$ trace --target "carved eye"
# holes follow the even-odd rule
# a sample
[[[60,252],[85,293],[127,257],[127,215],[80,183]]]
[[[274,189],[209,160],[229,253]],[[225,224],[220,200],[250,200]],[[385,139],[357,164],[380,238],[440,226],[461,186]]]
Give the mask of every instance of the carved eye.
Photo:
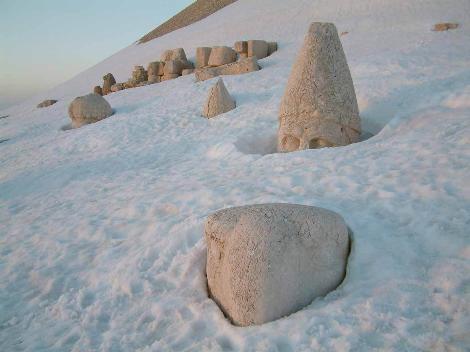
[[[282,139],[281,143],[284,151],[295,151],[299,149],[300,144],[300,140],[297,138],[291,135],[285,135]]]
[[[334,146],[334,145],[325,139],[319,138],[314,138],[309,141],[309,148],[312,149],[316,149],[326,147],[330,147]]]

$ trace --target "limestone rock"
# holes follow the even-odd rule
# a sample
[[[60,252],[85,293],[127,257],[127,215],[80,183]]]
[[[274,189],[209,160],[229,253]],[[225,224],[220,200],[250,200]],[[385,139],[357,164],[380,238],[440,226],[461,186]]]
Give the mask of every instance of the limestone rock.
[[[164,67],[164,75],[172,74],[176,74],[181,75],[182,71],[184,68],[183,62],[180,60],[169,60],[171,61],[166,61]]]
[[[435,24],[433,28],[433,31],[445,31],[458,28],[459,24],[457,23],[437,23],[439,24]]]
[[[208,64],[208,66],[210,66],[214,67],[223,65],[231,63],[236,61],[237,55],[236,57],[236,53],[232,48],[225,46],[219,46],[221,47],[216,47],[212,48],[209,59]]]
[[[171,49],[169,50],[165,50],[161,57],[161,61],[163,62],[170,61],[172,58],[172,51]]]
[[[209,67],[197,69],[195,70],[196,80],[199,81],[203,81],[215,77],[222,75],[236,75],[260,70],[256,57],[251,57],[249,58],[241,58],[239,61],[225,65],[217,67]]]
[[[183,48],[178,48],[174,49],[166,50],[163,54],[161,58],[161,61],[166,62],[166,61],[175,60],[181,60],[186,61],[187,59],[185,52]]]
[[[162,76],[164,73],[164,62],[156,61],[148,64],[147,70],[148,76],[149,81],[151,81],[151,76],[153,80],[155,76]]]
[[[174,79],[180,77],[180,75],[179,74],[175,74],[167,73],[169,74],[164,74],[161,78],[162,83],[164,81],[165,81]]]
[[[310,304],[315,298],[323,296],[336,288],[344,279],[349,251],[349,241],[348,228],[341,216],[331,211],[316,207],[292,204],[260,204],[224,209],[209,216],[205,224],[205,237],[207,245],[207,258],[206,271],[210,295],[223,311],[235,325],[244,326],[265,323],[293,313]]]
[[[268,56],[272,55],[272,54],[278,50],[278,46],[277,42],[268,42]]]
[[[103,94],[101,86],[95,86],[93,90],[93,93],[97,94],[102,96]]]
[[[48,99],[43,101],[37,105],[37,108],[42,108],[50,106],[56,103],[57,101],[58,100]]]
[[[92,93],[87,95],[75,98],[69,106],[68,111],[70,117],[72,121],[72,127],[77,128],[87,124],[93,123],[99,121],[108,117],[112,115],[113,113],[112,109],[109,103],[101,96],[97,94]]]
[[[248,57],[256,56],[258,60],[262,59],[268,56],[268,44],[266,41],[262,40],[249,40],[248,43]]]
[[[103,95],[106,95],[110,93],[111,91],[111,86],[115,84],[116,82],[115,78],[114,77],[111,73],[107,73],[104,77],[103,75],[103,86],[102,91]]]
[[[208,66],[208,63],[212,48],[208,47],[198,47],[196,50],[196,68],[200,68]]]
[[[235,51],[240,54],[241,53],[248,53],[248,42],[246,41],[237,41],[236,43],[235,41],[234,47]]]
[[[184,69],[183,68],[182,73],[183,77],[185,75],[193,74],[194,73],[194,69],[190,68],[191,69]]]
[[[148,76],[147,72],[144,68],[143,66],[134,66],[134,70],[132,73],[132,83],[133,81],[134,85],[138,85],[140,83],[148,80]]]
[[[112,86],[111,85],[111,90],[112,92],[116,92],[122,90],[126,89],[125,88],[123,83],[117,83]]]
[[[230,95],[225,86],[222,79],[219,78],[215,85],[211,89],[208,97],[205,103],[203,111],[203,116],[207,118],[211,118],[218,115],[229,111],[235,108],[236,104]]]
[[[162,82],[161,81],[162,76],[149,76],[148,81],[151,84],[158,83]]]
[[[306,36],[302,47],[293,66],[281,104],[279,117],[278,150],[282,152],[289,152],[303,149],[345,145],[359,141],[361,130],[359,113],[353,83],[344,52],[335,25],[330,23],[312,23]]]

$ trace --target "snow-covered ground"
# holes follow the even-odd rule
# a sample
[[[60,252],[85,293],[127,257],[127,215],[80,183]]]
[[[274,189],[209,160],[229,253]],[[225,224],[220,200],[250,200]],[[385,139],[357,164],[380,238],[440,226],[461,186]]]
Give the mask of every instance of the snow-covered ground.
[[[143,45],[132,45],[60,86],[1,113],[10,117],[0,120],[0,351],[357,351],[386,350],[403,351],[466,351],[470,346],[470,1],[419,0],[241,0],[200,22]],[[232,326],[207,296],[204,277],[205,249],[202,226],[207,215],[219,208],[263,202],[290,202],[326,207],[342,214],[353,232],[354,240],[345,281],[337,290],[288,317],[260,326],[241,328]],[[341,37],[356,88],[364,130],[375,135],[363,142],[345,147],[274,154],[278,109],[290,68],[311,21],[329,21],[348,34]],[[183,46],[191,59],[197,46],[232,45],[235,40],[256,38],[279,41],[279,52],[261,61],[262,71],[223,79],[237,101],[237,109],[209,121],[201,117],[202,104],[214,80],[196,83],[191,76],[105,96],[117,113],[98,123],[73,130],[61,131],[68,122],[67,106],[74,97],[90,92],[105,73],[112,72],[120,82],[128,78],[134,64],[145,64],[159,58],[164,49]],[[431,32],[432,24],[445,21],[461,23],[457,31]],[[34,108],[44,98],[61,100],[49,108]]]

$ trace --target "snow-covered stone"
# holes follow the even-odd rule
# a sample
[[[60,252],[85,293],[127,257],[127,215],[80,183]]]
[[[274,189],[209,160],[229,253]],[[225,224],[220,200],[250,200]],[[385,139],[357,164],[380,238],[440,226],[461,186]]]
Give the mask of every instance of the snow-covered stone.
[[[53,99],[52,99],[48,99],[43,101],[37,105],[37,108],[42,108],[50,106],[56,103],[58,101]]]
[[[210,295],[234,324],[242,326],[265,323],[296,312],[312,302],[315,298],[323,296],[336,288],[344,278],[349,250],[349,241],[348,228],[341,216],[331,211],[316,207],[292,204],[260,204],[224,209],[209,216],[205,225],[205,237],[207,245],[207,258],[206,271]]]
[[[256,56],[258,60],[264,58],[268,56],[268,44],[266,41],[262,40],[249,40],[248,43],[248,57]]]
[[[447,31],[451,29],[455,29],[458,28],[459,24],[457,23],[438,23],[434,25],[432,30],[435,31]]]
[[[236,104],[234,100],[230,95],[225,86],[222,79],[219,78],[215,85],[211,89],[208,97],[204,105],[203,116],[207,118],[211,118],[218,115],[229,111],[235,108]]]
[[[279,116],[278,147],[279,152],[289,152],[301,149],[316,148],[347,145],[358,141],[361,133],[360,118],[353,83],[346,59],[336,28],[333,23],[311,23],[302,47],[292,68],[281,104]]]
[[[213,47],[211,51],[208,63],[208,66],[214,67],[223,65],[231,63],[236,61],[237,57],[236,53],[232,48],[225,46],[220,46],[218,47]]]
[[[115,84],[116,82],[115,78],[114,77],[111,73],[107,73],[104,77],[103,75],[103,83],[102,94],[105,95],[109,94],[111,91],[111,86]]]
[[[70,117],[72,121],[72,127],[77,128],[87,124],[93,123],[99,121],[108,117],[112,115],[113,111],[109,103],[101,96],[97,94],[92,93],[87,95],[75,98],[69,106],[68,111]]]
[[[249,58],[243,58],[233,63],[217,67],[208,67],[195,70],[196,78],[197,81],[202,81],[222,75],[236,75],[260,70],[256,57],[251,57]]]
[[[196,68],[199,68],[208,66],[209,59],[211,52],[212,48],[208,47],[198,47],[196,50]]]

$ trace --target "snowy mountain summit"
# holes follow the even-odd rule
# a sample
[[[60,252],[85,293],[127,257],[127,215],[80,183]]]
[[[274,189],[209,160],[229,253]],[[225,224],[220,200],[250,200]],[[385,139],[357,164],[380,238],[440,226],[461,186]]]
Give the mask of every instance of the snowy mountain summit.
[[[463,351],[468,350],[470,247],[468,232],[470,211],[470,4],[468,0],[435,1],[336,0],[238,0],[196,23],[141,44],[133,44],[67,82],[0,113],[0,139],[0,351]],[[203,227],[207,216],[220,209],[259,203],[295,203],[326,208],[342,215],[351,232],[352,242],[345,280],[337,289],[295,313],[266,324],[244,328],[233,326],[208,296],[206,284],[206,247]],[[296,56],[311,22],[330,22],[336,24],[350,69],[362,124],[361,141],[348,146],[276,153],[280,103]],[[208,120],[201,116],[207,94],[218,78],[196,82],[193,75],[106,95],[114,114],[104,120],[76,129],[63,128],[70,123],[66,109],[75,97],[89,94],[108,71],[121,83],[131,76],[133,67],[155,61],[168,48],[182,47],[193,63],[197,47],[232,46],[236,40],[263,39],[279,43],[278,51],[258,62],[262,70],[222,78],[236,104],[236,108]],[[35,108],[45,99],[59,100],[53,106]],[[434,29],[437,23],[459,23],[442,31]]]

